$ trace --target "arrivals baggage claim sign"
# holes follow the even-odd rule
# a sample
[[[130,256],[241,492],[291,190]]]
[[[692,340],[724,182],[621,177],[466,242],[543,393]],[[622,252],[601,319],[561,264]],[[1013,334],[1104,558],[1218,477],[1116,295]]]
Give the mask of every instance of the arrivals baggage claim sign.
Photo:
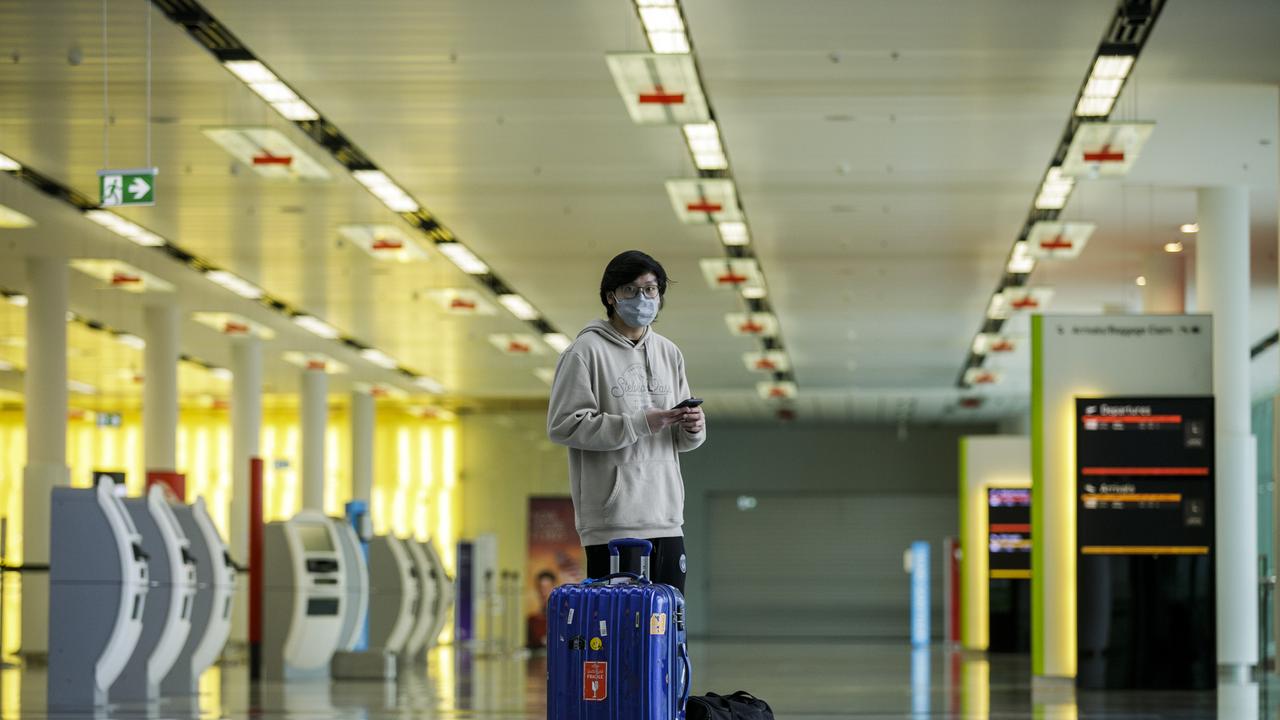
[[[1032,547],[1033,669],[1038,676],[1074,678],[1082,687],[1195,687],[1214,678],[1213,548],[1212,322],[1208,315],[1135,316],[1032,316]]]

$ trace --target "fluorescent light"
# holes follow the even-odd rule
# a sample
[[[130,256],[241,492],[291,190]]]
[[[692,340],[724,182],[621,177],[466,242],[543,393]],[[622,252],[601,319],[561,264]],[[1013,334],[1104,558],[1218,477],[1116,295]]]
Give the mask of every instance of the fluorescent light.
[[[1074,178],[1064,175],[1060,167],[1054,166],[1049,169],[1042,184],[1040,192],[1035,201],[1035,208],[1040,209],[1063,209],[1075,183]]]
[[[1013,274],[1030,274],[1034,269],[1036,265],[1036,260],[1030,256],[1027,242],[1020,241],[1015,244],[1006,268],[1007,272]]]
[[[1115,97],[1092,97],[1083,94],[1075,110],[1075,115],[1083,117],[1098,117],[1105,116],[1109,114],[1115,101]]]
[[[1185,234],[1195,234],[1199,232],[1199,227],[1198,223],[1188,223],[1180,226],[1180,231]]]
[[[242,81],[249,84],[269,82],[279,80],[276,76],[259,61],[255,60],[236,60],[223,62],[224,67],[235,75]]]
[[[641,20],[647,32],[664,32],[683,31],[685,27],[678,8],[673,6],[640,6],[639,11]]]
[[[1090,74],[1090,78],[1109,79],[1118,79],[1122,80],[1127,77],[1135,61],[1135,57],[1126,55],[1100,55],[1095,62]]]
[[[295,92],[284,83],[277,80],[266,82],[250,83],[248,87],[270,104],[295,101],[299,99]]]
[[[714,121],[705,123],[687,124],[682,127],[696,166],[702,170],[726,169],[728,165],[716,124]]]
[[[1114,99],[1119,93],[1123,84],[1123,79],[1115,78],[1090,78],[1087,83],[1083,94],[1088,97],[1104,97]]]
[[[498,301],[516,317],[521,320],[529,321],[537,319],[539,315],[538,311],[526,300],[521,296],[517,294],[504,294],[498,296]]]
[[[21,164],[4,154],[0,153],[0,171],[17,171],[22,169]]]
[[[17,307],[27,307],[29,301],[27,296],[23,294],[14,294],[6,297],[7,301]]]
[[[659,32],[648,32],[648,38],[654,53],[661,54],[689,54],[690,48],[687,37],[683,31]]]
[[[375,348],[366,348],[359,353],[366,360],[376,365],[385,369],[395,369],[398,365],[397,361],[385,353]]]
[[[639,7],[673,7],[677,5],[677,0],[636,0],[636,5]]]
[[[381,170],[357,170],[352,172],[354,179],[365,187],[391,210],[399,213],[419,211],[419,204]]]
[[[1165,252],[1170,253],[1181,253],[1184,248],[1182,242],[1169,242],[1164,245]]]
[[[1139,276],[1135,279],[1135,283],[1137,286],[1144,287],[1147,285],[1147,280],[1145,276]]]
[[[246,299],[255,300],[261,298],[265,292],[251,283],[225,270],[210,270],[205,273],[206,278],[215,283]]]
[[[476,275],[489,273],[489,267],[460,242],[443,242],[436,244],[436,248],[465,273]]]
[[[26,215],[5,205],[0,205],[0,228],[8,228],[12,229],[29,228],[36,224],[34,220]]]
[[[277,112],[287,119],[293,121],[313,121],[319,119],[319,114],[309,105],[305,102],[299,99],[294,100],[274,103],[272,105]]]
[[[743,288],[741,292],[742,297],[748,299],[761,299],[767,296],[766,288],[762,286],[749,286]]]
[[[1000,293],[995,293],[992,297],[989,303],[986,315],[988,319],[998,320],[1007,318],[1009,314],[1007,297]]]
[[[555,369],[548,367],[534,369],[534,375],[548,385],[553,385],[555,374]]]
[[[571,339],[567,336],[561,333],[547,333],[542,336],[545,343],[558,353],[563,353],[572,343]]]
[[[325,339],[334,339],[340,336],[340,332],[334,327],[314,316],[305,314],[299,314],[292,317],[294,323],[306,330],[316,335]]]
[[[749,234],[747,226],[745,222],[737,221],[726,221],[718,224],[718,229],[723,243],[728,246],[743,246],[749,244]]]
[[[234,376],[233,372],[229,368],[215,367],[209,369],[209,373],[216,379],[224,381],[232,381]]]
[[[69,379],[67,382],[67,386],[70,391],[81,394],[97,394],[97,388],[87,383]]]
[[[85,211],[86,218],[114,233],[139,245],[149,247],[162,246],[167,243],[163,238],[120,216],[108,211],[97,209]]]
[[[13,371],[16,367],[11,363],[4,360],[0,360],[0,372],[6,372]]]
[[[115,336],[116,341],[128,347],[138,350],[143,350],[146,344],[143,339],[130,333],[122,333]]]
[[[414,386],[427,392],[433,394],[443,394],[445,390],[444,386],[436,380],[426,376],[418,376],[413,382]]]

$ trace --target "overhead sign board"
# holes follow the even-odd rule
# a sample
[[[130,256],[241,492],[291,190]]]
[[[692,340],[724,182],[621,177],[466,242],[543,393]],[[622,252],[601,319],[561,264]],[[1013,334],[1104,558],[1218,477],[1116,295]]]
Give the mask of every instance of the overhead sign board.
[[[146,168],[142,169],[106,169],[98,171],[100,192],[100,206],[105,207],[132,206],[151,206],[155,204],[155,178],[158,173],[158,168]]]

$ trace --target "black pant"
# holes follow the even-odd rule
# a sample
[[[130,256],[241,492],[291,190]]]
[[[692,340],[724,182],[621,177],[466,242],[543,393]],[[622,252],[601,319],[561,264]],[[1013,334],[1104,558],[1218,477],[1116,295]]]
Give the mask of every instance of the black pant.
[[[683,537],[667,537],[663,538],[647,538],[654,546],[651,558],[651,578],[654,582],[674,586],[683,594],[685,590],[686,572],[687,568]],[[602,578],[608,575],[610,570],[610,555],[607,544],[585,546],[588,578]],[[640,549],[625,547],[621,549],[620,570],[627,572],[640,572]]]

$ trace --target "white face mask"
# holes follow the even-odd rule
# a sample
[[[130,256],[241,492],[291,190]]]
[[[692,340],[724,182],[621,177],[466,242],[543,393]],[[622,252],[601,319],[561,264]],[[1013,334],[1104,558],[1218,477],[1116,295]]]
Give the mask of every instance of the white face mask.
[[[641,294],[637,294],[635,298],[626,299],[615,297],[615,310],[624,322],[629,326],[638,328],[647,327],[653,323],[659,311],[660,303],[659,298],[648,298]]]

